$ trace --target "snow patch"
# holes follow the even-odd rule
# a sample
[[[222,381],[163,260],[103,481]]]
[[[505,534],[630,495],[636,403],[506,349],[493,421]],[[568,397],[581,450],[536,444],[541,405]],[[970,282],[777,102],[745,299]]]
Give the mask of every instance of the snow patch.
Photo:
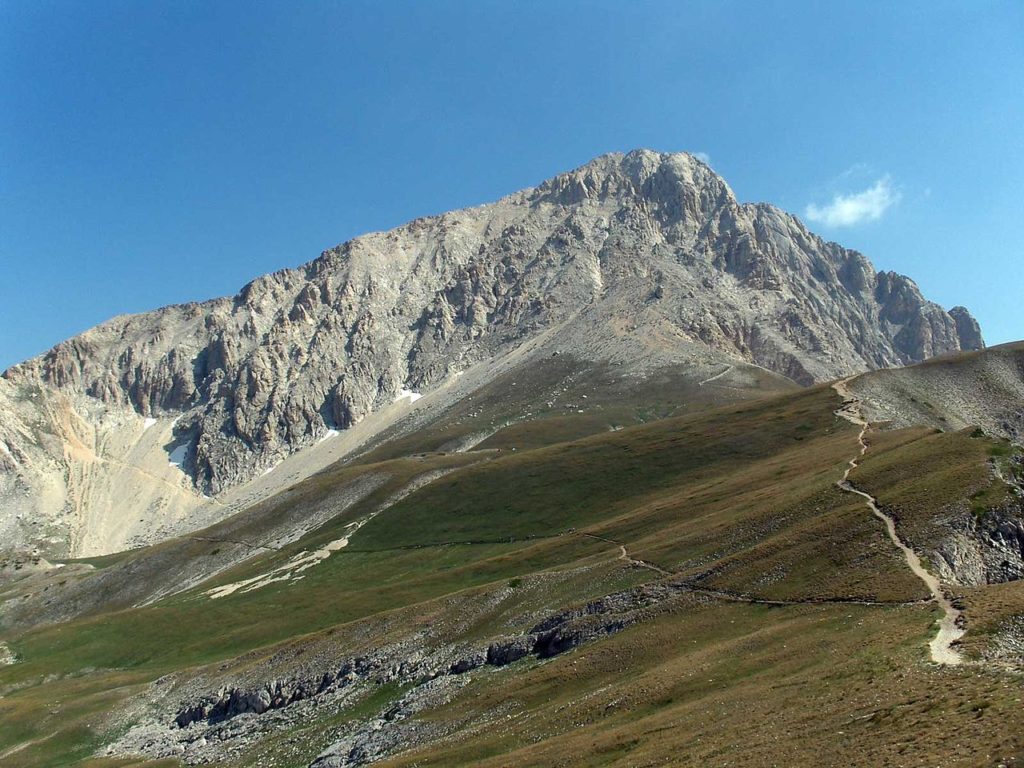
[[[344,536],[327,544],[323,547],[312,552],[302,551],[280,566],[268,572],[254,577],[207,590],[205,594],[212,599],[218,599],[238,592],[245,593],[279,582],[301,580],[303,576],[298,575],[328,558],[334,553],[346,547],[352,535],[375,515],[371,515],[347,526],[352,529]]]
[[[268,475],[274,471],[283,461],[279,461],[274,464],[265,470],[262,474],[264,476]]]
[[[143,431],[149,430],[148,429],[153,426],[157,423],[156,419],[151,417],[147,417],[144,421]]]
[[[403,388],[395,398],[395,402],[398,402],[404,399],[408,399],[410,403],[413,403],[422,397],[422,394]]]
[[[189,445],[190,443],[186,442],[174,448],[169,454],[169,465],[178,467],[179,469],[183,469],[184,464]]]
[[[604,291],[605,285],[602,271],[599,259],[595,256],[588,265],[589,270],[594,292],[600,293]]]
[[[351,537],[362,527],[382,512],[425,485],[453,471],[454,467],[443,470],[437,470],[418,476],[374,511],[366,516],[344,525],[347,531],[341,538],[332,541],[320,548],[312,551],[303,550],[284,563],[263,574],[251,578],[209,589],[204,593],[212,599],[222,598],[237,592],[243,593],[258,589],[273,583],[299,580],[303,578],[302,573],[327,559],[334,553],[348,546]]]
[[[338,435],[340,431],[333,429],[329,429],[326,434],[321,437],[318,442],[323,442]]]

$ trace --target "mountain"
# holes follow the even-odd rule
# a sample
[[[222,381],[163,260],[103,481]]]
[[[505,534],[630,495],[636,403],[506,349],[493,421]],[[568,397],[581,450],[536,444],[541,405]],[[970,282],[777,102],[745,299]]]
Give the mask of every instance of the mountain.
[[[5,766],[215,765],[245,767],[685,765],[1013,766],[1024,758],[1024,722],[1019,683],[1024,654],[1024,445],[999,436],[1024,391],[1024,344],[942,357],[898,370],[873,371],[806,387],[737,360],[688,379],[689,362],[636,374],[562,355],[521,356],[483,381],[424,394],[354,453],[213,525],[129,552],[50,564],[31,560],[0,570],[0,758]]]
[[[863,257],[809,234],[797,220],[771,207],[740,205],[712,171],[686,154],[608,156],[505,200],[356,239],[302,268],[258,279],[237,297],[114,320],[8,371],[0,381],[1,531],[8,551],[0,560],[0,762],[13,767],[122,765],[335,768],[362,766],[912,765],[1011,766],[1024,762],[1019,677],[1024,666],[1024,343],[987,348],[970,314],[929,304],[906,277],[874,272]]]
[[[48,556],[98,555],[159,540],[211,524],[366,446],[404,417],[418,395],[432,396],[431,408],[449,408],[502,372],[560,355],[579,371],[613,365],[619,381],[640,380],[669,367],[694,385],[728,370],[761,368],[802,385],[984,346],[977,323],[963,307],[947,311],[925,299],[910,278],[874,270],[864,256],[813,235],[796,218],[769,205],[740,204],[723,179],[691,155],[639,151],[601,156],[584,166],[491,204],[417,220],[389,232],[368,234],[330,250],[306,265],[256,279],[233,297],[114,319],[8,370],[0,380],[0,536],[11,549],[34,550]]]

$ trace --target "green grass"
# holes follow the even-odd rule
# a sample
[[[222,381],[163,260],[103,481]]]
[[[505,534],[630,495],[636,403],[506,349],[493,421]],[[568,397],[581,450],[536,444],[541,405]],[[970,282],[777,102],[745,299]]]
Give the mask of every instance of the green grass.
[[[432,423],[410,435],[401,435],[395,430],[381,437],[377,446],[363,455],[360,462],[371,463],[413,454],[440,451],[467,436],[496,429],[500,430],[481,444],[478,449],[528,450],[606,432],[612,428],[633,425],[671,416],[703,412],[726,403],[758,395],[797,390],[796,385],[780,376],[758,368],[748,369],[749,383],[742,388],[699,387],[691,368],[681,365],[665,367],[644,377],[626,376],[616,366],[584,362],[564,354],[508,371],[472,394]]]
[[[827,391],[819,390],[779,401],[769,400],[716,411],[708,415],[672,419],[502,457],[443,478],[410,497],[367,525],[350,546],[367,550],[426,543],[512,539],[551,535],[576,527],[592,524],[628,511],[636,497],[725,473],[793,446],[806,432],[790,417],[816,415],[819,430],[833,429],[834,417],[819,405],[831,399]]]
[[[920,637],[934,618],[926,607],[891,609],[855,606],[773,607],[680,603],[651,623],[635,627],[573,654],[515,672],[484,672],[447,707],[420,717],[426,721],[459,722],[480,712],[509,712],[487,728],[463,730],[437,746],[418,749],[380,764],[386,766],[715,765],[977,765],[977,754],[1012,755],[1021,748],[1018,724],[1024,721],[1014,688],[991,676],[936,670],[920,663]]]
[[[211,538],[260,537],[282,518],[337,505],[341,493],[366,474],[387,474],[382,487],[291,546],[250,559],[197,587],[144,608],[112,607],[59,624],[5,633],[22,662],[0,670],[1,750],[50,736],[15,754],[22,764],[70,764],[83,760],[109,735],[97,735],[98,717],[150,680],[174,670],[212,682],[288,654],[339,656],[430,626],[467,643],[525,629],[537,617],[659,576],[619,560],[619,541],[631,554],[711,588],[779,600],[858,598],[900,602],[921,598],[925,593],[862,501],[834,486],[857,447],[855,427],[835,417],[836,393],[820,386],[791,394],[721,406],[610,432],[597,426],[613,408],[594,391],[594,410],[584,417],[552,416],[495,435],[500,453],[402,456],[393,453],[439,445],[479,425],[466,417],[377,449],[354,464],[332,468],[216,528]],[[458,722],[513,705],[502,728],[472,729],[454,743],[394,761],[428,765],[487,764],[555,765],[586,754],[589,765],[656,763],[668,759],[711,765],[742,753],[757,765],[819,755],[824,764],[851,764],[855,741],[831,738],[840,730],[871,736],[857,718],[876,706],[872,721],[892,726],[869,753],[885,764],[900,760],[899,744],[936,738],[928,723],[904,715],[927,705],[950,728],[963,726],[958,718],[1017,723],[1004,695],[984,682],[934,676],[921,664],[934,615],[927,606],[895,608],[829,604],[780,608],[703,601],[695,597],[663,606],[654,619],[564,658],[482,673],[450,706],[421,716]],[[903,430],[869,433],[871,449],[852,478],[897,512],[902,532],[926,545],[937,532],[935,516],[999,504],[1006,490],[988,472],[993,442],[967,433]],[[420,473],[440,469],[454,470],[379,514],[355,534],[348,546],[294,580],[212,601],[204,593],[209,587],[264,573],[295,555],[330,541]],[[209,556],[216,542],[180,541],[93,563],[105,579],[116,573],[157,573],[175,558]],[[385,687],[350,710],[304,724],[311,748],[401,693]],[[1016,747],[1012,736],[972,729],[964,731],[987,749]],[[265,743],[269,754],[287,754],[284,735]],[[769,742],[761,732],[766,726],[784,738]],[[936,757],[930,751],[910,751],[915,760]]]
[[[62,766],[79,764],[88,758],[103,741],[104,714],[129,695],[139,692],[140,677],[132,674],[106,672],[86,674],[6,694],[0,701],[0,754],[15,749],[0,761],[5,766]]]
[[[155,676],[177,668],[228,658],[288,638],[499,580],[504,581],[518,574],[551,567],[600,551],[599,543],[573,537],[537,553],[524,544],[506,545],[457,546],[375,553],[342,552],[310,570],[300,583],[277,583],[249,593],[213,600],[195,592],[148,607],[74,621],[25,633],[10,643],[24,661],[0,674],[0,681],[24,679],[50,674],[69,674],[84,667],[144,670]]]
[[[989,439],[975,437],[970,430],[942,433],[920,428],[888,432],[871,432],[868,437],[870,448],[867,460],[849,476],[856,485],[880,498],[897,520],[899,532],[919,549],[934,548],[948,532],[942,520],[962,512],[982,517],[1008,500],[1008,486],[993,476],[989,460],[994,449],[1001,449],[1002,444]]]

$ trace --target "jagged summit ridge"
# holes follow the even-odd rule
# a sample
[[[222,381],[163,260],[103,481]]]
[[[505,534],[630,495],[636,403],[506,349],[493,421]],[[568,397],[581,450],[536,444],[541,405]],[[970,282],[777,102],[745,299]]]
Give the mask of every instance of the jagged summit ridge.
[[[754,363],[807,384],[856,371],[905,364],[939,354],[983,346],[977,324],[962,307],[949,313],[924,298],[913,281],[891,272],[876,273],[867,258],[811,234],[798,219],[768,204],[739,204],[726,182],[692,155],[639,151],[611,154],[491,204],[416,220],[390,231],[367,234],[328,251],[302,267],[257,278],[233,297],[116,318],[5,372],[0,387],[0,479],[9,494],[47,486],[46,504],[81,510],[88,505],[72,487],[80,462],[103,462],[100,435],[141,418],[174,419],[171,445],[179,460],[183,493],[216,495],[254,477],[286,454],[315,442],[330,430],[343,431],[394,400],[402,390],[428,391],[476,363],[499,358],[544,333],[546,348],[586,359],[608,359],[636,369],[692,359],[697,350]]]
[[[725,181],[707,165],[688,153],[665,154],[646,150],[635,150],[627,154],[611,153],[600,156],[581,167],[559,175],[524,193],[529,201],[571,205],[590,199],[646,200],[649,204],[664,206],[677,213],[687,207],[695,216],[726,203],[736,203],[735,196]]]

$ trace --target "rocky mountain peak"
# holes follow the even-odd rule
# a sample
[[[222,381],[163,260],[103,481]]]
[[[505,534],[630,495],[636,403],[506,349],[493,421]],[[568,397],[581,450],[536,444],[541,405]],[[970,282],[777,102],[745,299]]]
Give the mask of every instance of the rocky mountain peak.
[[[561,174],[542,184],[528,195],[529,202],[572,205],[591,200],[643,203],[658,207],[666,217],[679,216],[686,210],[695,215],[706,215],[723,204],[736,204],[736,199],[725,181],[699,159],[687,153],[661,153],[638,148],[626,154],[618,153],[605,154],[572,171]]]
[[[976,321],[961,307],[950,313],[926,300],[910,278],[874,270],[865,256],[819,238],[794,217],[768,204],[739,204],[725,181],[692,155],[638,151],[609,155],[491,204],[415,220],[388,232],[370,233],[329,250],[305,265],[255,279],[233,297],[116,318],[6,372],[0,382],[0,447],[5,447],[0,492],[20,509],[36,497],[54,514],[112,500],[90,500],[70,485],[75,461],[89,461],[91,467],[134,466],[127,452],[113,460],[102,455],[132,425],[166,418],[169,434],[144,474],[181,487],[188,497],[215,496],[255,478],[289,454],[358,423],[392,403],[404,391],[429,392],[476,365],[492,366],[511,355],[561,353],[583,361],[610,361],[635,376],[665,365],[724,359],[747,361],[807,384],[860,370],[907,364],[938,354],[983,346]],[[167,488],[156,484],[146,504],[156,504]],[[45,484],[53,493],[31,495]]]
[[[983,350],[985,346],[980,325],[967,308],[959,305],[949,309],[949,314],[954,320],[961,349],[967,351]]]

